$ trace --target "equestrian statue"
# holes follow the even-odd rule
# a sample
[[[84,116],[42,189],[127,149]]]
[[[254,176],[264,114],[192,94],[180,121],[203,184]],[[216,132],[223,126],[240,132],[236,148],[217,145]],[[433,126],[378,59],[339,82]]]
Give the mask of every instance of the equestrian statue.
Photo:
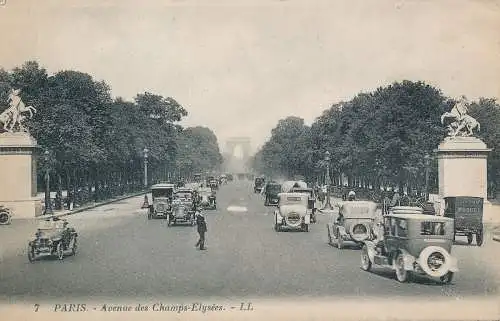
[[[446,124],[448,132],[448,136],[453,137],[459,136],[464,137],[469,137],[474,135],[473,130],[476,129],[480,132],[480,123],[474,118],[468,114],[468,104],[466,98],[462,96],[460,100],[456,103],[450,112],[445,112],[441,117],[441,122],[444,126]]]
[[[2,127],[3,131],[12,132],[27,132],[27,128],[23,124],[27,117],[22,113],[29,113],[29,118],[30,120],[37,111],[33,106],[26,106],[19,95],[21,90],[12,89],[8,96],[8,101],[9,107],[3,111],[0,115],[0,123],[2,123]]]

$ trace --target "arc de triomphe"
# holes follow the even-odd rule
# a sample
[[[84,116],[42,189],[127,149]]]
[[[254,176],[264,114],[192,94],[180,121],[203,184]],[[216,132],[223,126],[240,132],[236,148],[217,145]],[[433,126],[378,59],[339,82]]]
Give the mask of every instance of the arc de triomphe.
[[[247,171],[246,164],[250,158],[251,154],[251,142],[250,138],[246,137],[232,137],[226,141],[225,150],[224,152],[226,165],[226,169],[233,172],[240,172]],[[238,147],[241,148],[242,154],[242,158],[240,159],[235,156],[235,152]]]

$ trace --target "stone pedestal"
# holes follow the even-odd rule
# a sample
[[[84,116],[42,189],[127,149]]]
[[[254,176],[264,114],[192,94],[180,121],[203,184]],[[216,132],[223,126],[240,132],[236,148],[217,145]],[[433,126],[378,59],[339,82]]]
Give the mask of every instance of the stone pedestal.
[[[0,134],[0,179],[2,183],[0,185],[0,204],[1,204],[11,209],[14,218],[31,218],[41,215],[42,207],[40,200],[36,198],[37,186],[36,163],[38,148],[36,140],[26,133],[19,132],[15,133],[4,133]]]
[[[460,196],[483,197],[485,204],[484,208],[485,212],[491,207],[487,199],[487,161],[488,153],[491,151],[482,140],[474,137],[446,137],[436,151],[438,159],[439,181],[439,196],[442,201],[446,197]],[[440,207],[444,210],[444,204]]]

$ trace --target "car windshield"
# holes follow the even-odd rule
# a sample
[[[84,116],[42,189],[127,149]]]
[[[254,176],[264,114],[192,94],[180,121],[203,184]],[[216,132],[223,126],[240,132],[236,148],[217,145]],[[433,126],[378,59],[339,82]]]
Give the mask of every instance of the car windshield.
[[[433,235],[440,236],[445,235],[445,223],[443,222],[437,222],[427,221],[425,222],[421,222],[421,235]]]
[[[61,220],[57,221],[44,221],[46,220],[39,222],[38,227],[38,229],[43,230],[47,230],[60,229],[64,228],[64,221]]]
[[[180,199],[190,199],[192,195],[190,194],[192,193],[186,192],[179,192],[181,193],[176,193],[176,197],[178,197]]]
[[[153,198],[164,197],[171,197],[173,193],[173,189],[169,188],[164,188],[166,189],[154,189],[152,190],[152,194]]]
[[[303,193],[308,194],[308,195],[313,196],[313,191],[311,190],[305,190],[297,189],[293,189],[293,192],[299,193]]]
[[[267,187],[267,191],[277,193],[275,192],[280,192],[281,190],[281,185],[268,185]]]
[[[298,196],[288,196],[284,198],[283,198],[280,203],[282,205],[290,205],[303,204],[304,202],[302,197]]]

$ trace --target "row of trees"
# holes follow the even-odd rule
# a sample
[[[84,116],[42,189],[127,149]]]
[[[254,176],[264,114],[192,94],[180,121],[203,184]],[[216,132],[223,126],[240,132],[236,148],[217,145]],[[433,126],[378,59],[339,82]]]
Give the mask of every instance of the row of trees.
[[[176,175],[217,169],[222,162],[216,138],[210,129],[202,127],[184,128],[178,124],[188,113],[175,99],[147,92],[136,95],[133,101],[127,101],[121,98],[112,99],[110,88],[105,82],[95,80],[88,74],[82,72],[69,70],[50,75],[34,61],[30,61],[10,71],[0,70],[0,101],[6,102],[10,88],[21,89],[21,96],[26,105],[33,105],[38,111],[28,124],[29,131],[42,148],[42,152],[48,151],[48,157],[40,157],[38,164],[39,182],[43,182],[44,171],[48,168],[55,179],[55,186],[58,191],[65,189],[88,196],[92,194],[96,200],[141,188],[143,176],[144,148],[148,149],[149,175],[152,181],[172,179]]]
[[[321,181],[325,176],[325,151],[331,152],[330,173],[337,186],[343,173],[347,177],[349,186],[386,186],[397,187],[408,186],[412,190],[424,191],[425,183],[425,171],[429,168],[431,189],[437,189],[437,161],[433,152],[445,136],[445,129],[440,122],[440,116],[454,105],[455,101],[443,95],[440,90],[422,82],[403,81],[379,88],[373,92],[359,94],[350,101],[335,104],[328,109],[309,126],[304,124],[304,120],[298,117],[290,117],[280,120],[272,132],[271,137],[253,158],[253,166],[256,171],[272,176],[294,177],[298,175],[304,176],[311,181]],[[472,103],[468,113],[481,123],[480,137],[493,150],[488,159],[488,180],[490,192],[494,192],[495,186],[500,183],[500,107],[494,99],[482,98]],[[426,162],[426,153],[431,157]]]

